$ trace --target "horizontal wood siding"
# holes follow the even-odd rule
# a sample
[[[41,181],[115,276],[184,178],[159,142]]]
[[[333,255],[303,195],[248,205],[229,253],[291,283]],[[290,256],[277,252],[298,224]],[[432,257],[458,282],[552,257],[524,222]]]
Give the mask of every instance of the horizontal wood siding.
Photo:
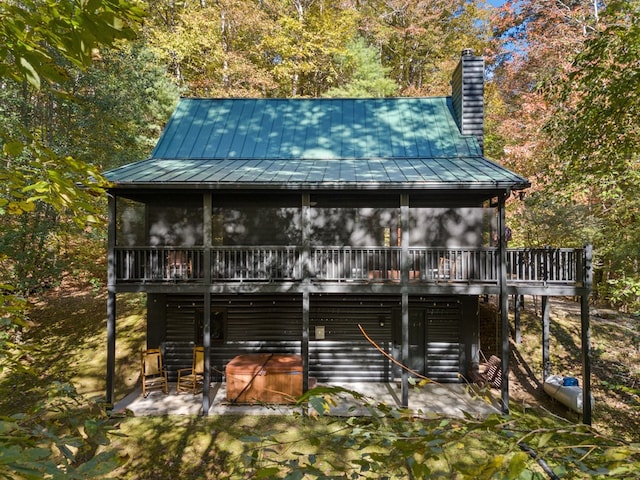
[[[377,382],[388,381],[391,377],[391,368],[390,361],[370,343],[365,338],[357,325],[362,326],[369,337],[388,353],[391,346],[392,309],[400,303],[399,297],[352,297],[341,295],[311,296],[310,321],[310,355],[309,364],[310,376],[322,382],[339,381],[354,381]],[[325,339],[316,338],[316,327],[324,327]]]
[[[398,328],[400,305],[400,296],[353,296],[332,294],[310,296],[309,374],[320,382],[343,381],[385,382],[394,379],[399,372],[385,356],[365,338],[359,327],[382,349],[398,358]],[[213,295],[211,305],[212,311],[225,312],[224,341],[212,340],[211,353],[212,381],[223,381],[225,365],[237,355],[248,353],[300,353],[302,333],[302,296],[284,295]],[[426,361],[430,375],[439,381],[457,381],[460,370],[460,303],[449,297],[411,297],[409,309],[420,309],[426,312],[428,336]],[[190,367],[195,337],[195,319],[203,307],[203,295],[166,295],[166,323],[165,360],[171,381],[175,381],[178,368]],[[325,338],[319,338],[323,329]]]
[[[217,381],[222,380],[226,364],[237,355],[247,353],[300,353],[300,344],[302,328],[302,296],[290,295],[264,296],[259,295],[247,296],[240,295],[228,296],[217,296],[213,295],[211,305],[212,310],[225,312],[225,326],[224,341],[211,341],[211,354],[212,380]],[[167,311],[166,362],[170,378],[177,377],[177,368],[190,367],[193,346],[195,342],[195,320],[197,311],[203,308],[203,297],[196,295],[167,295]]]
[[[474,135],[478,140],[482,149],[484,141],[484,57],[469,55],[463,55],[452,77],[452,101],[458,125],[463,135]]]
[[[203,295],[166,295],[166,333],[164,347],[164,359],[170,381],[177,381],[177,369],[182,368],[187,368],[191,366],[192,361],[193,347],[195,343],[195,327],[196,311],[203,308]]]
[[[426,308],[426,372],[428,377],[438,382],[460,382],[459,374],[463,372],[461,366],[461,305],[457,302],[442,302]]]

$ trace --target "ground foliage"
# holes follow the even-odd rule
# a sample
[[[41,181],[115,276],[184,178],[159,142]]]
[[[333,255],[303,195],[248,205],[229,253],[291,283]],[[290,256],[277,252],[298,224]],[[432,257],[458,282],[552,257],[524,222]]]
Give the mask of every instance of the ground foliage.
[[[319,387],[302,397],[299,404],[310,404],[309,415],[224,416],[205,418],[163,417],[122,419],[119,428],[123,436],[114,443],[129,462],[116,472],[122,478],[213,478],[220,479],[265,478],[307,479],[370,478],[381,479],[434,478],[479,479],[506,478],[540,479],[551,478],[634,478],[640,467],[640,445],[599,434],[588,427],[567,421],[541,409],[515,407],[509,416],[495,414],[483,419],[434,417],[426,413],[390,407],[343,388]],[[348,396],[359,410],[366,404],[369,416],[327,416],[327,406],[341,401]]]
[[[434,418],[419,411],[404,410],[373,402],[360,394],[340,388],[315,388],[300,398],[301,403],[310,402],[312,415],[325,415],[340,396],[352,395],[359,404],[368,406],[369,416],[333,419],[330,423],[339,433],[329,438],[330,450],[340,454],[328,469],[319,459],[326,454],[328,445],[323,445],[323,450],[286,459],[266,455],[264,451],[276,451],[280,443],[276,437],[246,437],[243,441],[256,444],[257,449],[249,445],[248,466],[255,468],[255,478],[274,476],[292,478],[543,478],[551,472],[561,478],[629,478],[640,470],[640,446],[600,435],[584,425],[572,424],[535,409],[515,409],[508,417],[497,413],[483,419],[476,419],[470,416],[463,419]],[[314,438],[310,445],[317,445]]]
[[[111,472],[120,464],[115,451],[100,449],[110,443],[109,432],[114,428],[102,405],[90,402],[76,393],[74,387],[69,384],[54,382],[47,386],[47,397],[22,413],[0,416],[0,477],[9,478],[41,479],[45,478],[58,479],[84,479],[102,477]]]

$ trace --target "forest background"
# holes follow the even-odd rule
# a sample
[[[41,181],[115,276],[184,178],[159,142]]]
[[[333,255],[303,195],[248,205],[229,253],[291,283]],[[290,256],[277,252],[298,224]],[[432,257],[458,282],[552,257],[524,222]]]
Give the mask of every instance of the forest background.
[[[3,166],[0,176],[0,370],[25,364],[19,337],[28,317],[27,301],[70,278],[81,279],[97,290],[105,289],[106,200],[100,172],[147,157],[180,96],[235,97],[406,96],[449,95],[449,77],[464,47],[486,57],[486,155],[532,181],[526,196],[509,201],[508,221],[514,235],[510,246],[595,246],[594,300],[631,313],[640,313],[640,196],[639,135],[640,101],[640,0],[509,0],[500,6],[468,0],[341,0],[221,0],[215,1],[11,0],[0,2],[0,141]]]
[[[60,51],[53,51],[65,32],[60,18],[76,3],[89,11],[98,5],[118,2],[3,2],[0,6],[3,42],[0,99],[0,133],[4,165],[0,178],[4,187],[0,194],[0,282],[24,295],[58,283],[63,275],[85,275],[97,287],[105,283],[105,203],[99,172],[147,157],[179,97],[299,97],[342,96],[359,97],[449,95],[449,78],[463,48],[471,48],[486,59],[486,155],[531,180],[532,186],[523,197],[509,202],[508,222],[514,233],[512,246],[596,246],[594,298],[629,312],[640,311],[640,211],[639,125],[640,93],[640,9],[638,0],[511,0],[498,7],[478,1],[456,0],[410,1],[256,0],[183,1],[163,0],[130,4],[134,15],[122,18],[132,30],[104,45],[110,33],[90,21],[67,25],[74,33]],[[48,27],[56,37],[37,38]],[[76,58],[64,54],[78,47],[82,53]],[[92,32],[92,43],[80,36],[83,30]],[[29,21],[39,23],[30,33]]]

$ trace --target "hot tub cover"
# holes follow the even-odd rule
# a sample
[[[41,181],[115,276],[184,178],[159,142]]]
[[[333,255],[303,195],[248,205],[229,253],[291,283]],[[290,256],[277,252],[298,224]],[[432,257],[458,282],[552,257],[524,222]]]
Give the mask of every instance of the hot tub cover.
[[[250,354],[238,355],[226,365],[226,375],[264,375],[281,373],[298,374],[302,374],[302,356],[291,354],[268,354],[261,353],[257,354]]]

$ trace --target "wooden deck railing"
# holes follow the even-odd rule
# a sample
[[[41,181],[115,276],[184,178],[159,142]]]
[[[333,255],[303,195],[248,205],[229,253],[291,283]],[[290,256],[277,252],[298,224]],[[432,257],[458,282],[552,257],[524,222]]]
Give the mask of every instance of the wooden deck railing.
[[[204,248],[191,247],[187,248],[177,247],[116,247],[114,251],[115,273],[117,281],[132,281],[136,282],[149,281],[175,281],[204,279]]]
[[[158,282],[205,281],[206,267],[211,269],[211,282],[271,281],[299,281],[306,277],[319,281],[399,282],[401,277],[401,247],[311,247],[307,261],[301,247],[266,246],[243,246],[239,247],[214,247],[210,249],[211,267],[205,266],[205,249],[201,247],[116,247],[114,251],[115,274],[117,282]],[[497,248],[448,248],[410,247],[409,252],[409,282],[430,282],[498,284],[499,276],[499,253]],[[578,285],[583,282],[583,249],[508,249],[506,253],[507,265],[507,279],[509,283]]]

